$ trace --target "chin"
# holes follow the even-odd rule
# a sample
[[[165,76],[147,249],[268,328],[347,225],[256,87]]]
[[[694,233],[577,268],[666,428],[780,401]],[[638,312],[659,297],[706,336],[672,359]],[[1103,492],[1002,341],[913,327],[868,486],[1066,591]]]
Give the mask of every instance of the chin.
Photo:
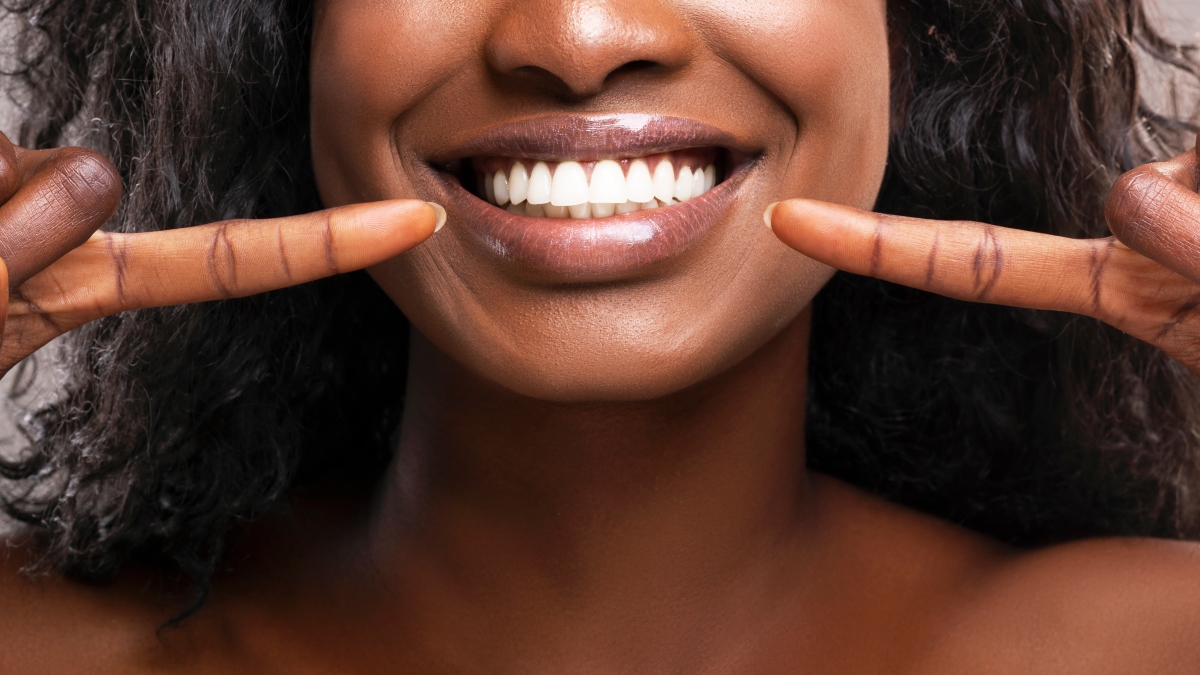
[[[525,397],[559,403],[647,401],[667,397],[723,375],[777,337],[805,314],[818,290],[832,277],[832,270],[780,246],[775,249],[793,275],[772,274],[771,256],[738,272],[730,271],[731,281],[712,294],[713,287],[674,277],[657,281],[592,288],[556,287],[506,294],[502,304],[495,295],[480,299],[460,287],[436,292],[419,288],[430,282],[429,267],[414,256],[395,263],[392,270],[371,270],[414,325],[415,359],[446,360],[448,367]]]

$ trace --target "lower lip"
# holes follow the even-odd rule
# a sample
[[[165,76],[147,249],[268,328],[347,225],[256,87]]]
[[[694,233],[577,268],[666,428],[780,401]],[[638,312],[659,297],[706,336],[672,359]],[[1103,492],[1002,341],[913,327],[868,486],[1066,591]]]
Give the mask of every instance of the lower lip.
[[[531,272],[560,280],[597,282],[616,280],[644,270],[682,254],[717,226],[732,204],[738,188],[748,174],[750,165],[746,164],[737,168],[730,177],[702,195],[676,205],[604,218],[578,220],[517,215],[490,204],[467,191],[454,179],[442,175],[451,221],[463,224],[490,252]]]

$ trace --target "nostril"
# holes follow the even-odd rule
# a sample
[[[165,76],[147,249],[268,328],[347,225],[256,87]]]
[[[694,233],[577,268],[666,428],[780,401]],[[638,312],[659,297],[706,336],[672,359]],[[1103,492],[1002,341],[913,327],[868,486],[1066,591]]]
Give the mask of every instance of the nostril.
[[[562,79],[553,73],[546,69],[535,65],[525,65],[514,69],[513,73],[519,77],[528,80],[537,80],[539,84],[552,83],[562,86],[566,86]]]
[[[513,84],[530,85],[563,100],[576,101],[599,95],[614,75],[636,73],[663,74],[686,66],[700,40],[679,11],[674,11],[668,4],[644,0],[585,1],[546,3],[539,2],[509,3],[510,9],[500,15],[485,46],[487,65],[494,75]]]
[[[581,81],[569,82],[559,75],[543,67],[532,65],[519,66],[512,71],[514,76],[556,97],[567,100],[576,100],[597,94],[603,86],[611,83],[622,76],[643,73],[649,74],[661,69],[663,65],[651,60],[642,59],[625,63],[606,74],[603,80],[593,82],[589,85]]]
[[[539,66],[531,65],[520,66],[512,71],[515,76],[559,98],[571,100],[585,98],[596,94],[602,86],[609,84],[622,76],[643,73],[650,74],[661,68],[661,64],[651,60],[642,59],[625,63],[609,72],[602,81],[594,82],[589,86],[582,82],[571,83],[556,73]]]
[[[610,81],[619,76],[629,74],[645,73],[652,72],[660,68],[660,64],[651,60],[635,60],[624,64],[610,72],[605,81]]]
[[[573,87],[556,74],[542,67],[530,65],[526,65],[513,69],[513,75],[529,84],[558,98],[565,99],[572,99],[588,94],[574,91]]]

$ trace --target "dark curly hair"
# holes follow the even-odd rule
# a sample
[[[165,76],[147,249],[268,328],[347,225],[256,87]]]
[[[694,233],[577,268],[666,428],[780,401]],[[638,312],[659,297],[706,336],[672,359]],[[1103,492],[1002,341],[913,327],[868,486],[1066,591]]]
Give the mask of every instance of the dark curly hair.
[[[40,537],[42,566],[77,577],[103,580],[134,560],[186,575],[203,597],[229,529],[271,508],[293,485],[322,482],[330,487],[372,484],[386,467],[399,418],[407,354],[405,318],[364,274],[351,275],[246,299],[128,313],[93,323],[69,335],[62,344],[67,381],[58,398],[23,415],[26,449],[0,464],[0,496],[6,511]],[[807,448],[811,467],[1021,546],[1109,533],[1200,538],[1200,393],[1197,380],[1165,354],[1089,319],[963,303],[840,273],[815,301]],[[1148,25],[1142,0],[892,0],[894,120],[889,163],[878,210],[943,219],[969,219],[1071,236],[1106,236],[1102,210],[1107,190],[1121,172],[1184,147],[1191,127],[1149,108],[1139,93],[1138,59],[1195,79],[1198,73],[1191,49],[1166,41]],[[128,232],[189,226],[220,219],[288,215],[319,208],[309,154],[307,98],[311,0],[6,0],[18,19],[16,97],[23,107],[22,145],[41,148],[70,143],[90,146],[112,158],[128,188],[124,204],[107,229]]]

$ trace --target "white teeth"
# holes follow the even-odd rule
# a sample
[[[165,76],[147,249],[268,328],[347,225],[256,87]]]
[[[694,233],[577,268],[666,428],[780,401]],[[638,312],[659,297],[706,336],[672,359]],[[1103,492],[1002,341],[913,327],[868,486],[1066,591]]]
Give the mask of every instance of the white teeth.
[[[588,200],[594,204],[599,203],[624,203],[627,199],[626,178],[620,164],[612,160],[603,160],[596,163],[593,169],[589,190]]]
[[[589,188],[585,170],[579,162],[567,161],[559,164],[554,173],[551,193],[550,204],[557,206],[572,206],[589,202]]]
[[[591,206],[591,215],[595,218],[602,218],[612,216],[616,210],[617,204],[613,203],[593,203]],[[622,202],[623,204],[628,202]]]
[[[674,196],[676,179],[673,165],[670,160],[664,158],[657,165],[653,176],[654,196],[657,200],[664,201],[668,201]]]
[[[693,174],[693,183],[690,198],[695,198],[701,196],[705,191],[705,184],[704,173],[700,170],[696,170]]]
[[[485,178],[484,182],[485,186],[485,194],[488,201],[493,204],[497,203],[494,188],[494,182],[486,177]]]
[[[509,200],[514,204],[520,204],[524,202],[528,195],[529,179],[529,175],[523,164],[519,162],[515,162],[512,167],[508,179]]]
[[[544,162],[537,162],[534,167],[530,176],[527,196],[527,200],[530,204],[539,205],[543,205],[550,202],[552,182],[552,177],[548,165]]]
[[[626,178],[627,190],[626,198],[631,202],[642,203],[654,198],[654,183],[647,164],[644,160],[639,159],[631,162]]]
[[[691,198],[693,181],[692,170],[685,166],[680,169],[675,183],[674,194],[674,198],[682,202]]]
[[[594,165],[590,182],[581,162],[563,161],[552,172],[547,161],[535,162],[532,172],[527,171],[523,163],[515,160],[507,174],[502,171],[483,175],[481,183],[488,201],[514,214],[543,217],[584,219],[603,218],[673,205],[701,196],[716,185],[716,168],[712,163],[700,170],[683,165],[676,176],[672,159],[663,156],[652,173],[645,159],[631,160],[627,175],[616,160],[601,160]]]
[[[493,180],[493,190],[495,198],[497,204],[501,206],[508,204],[510,197],[508,180],[504,172],[497,172]]]

